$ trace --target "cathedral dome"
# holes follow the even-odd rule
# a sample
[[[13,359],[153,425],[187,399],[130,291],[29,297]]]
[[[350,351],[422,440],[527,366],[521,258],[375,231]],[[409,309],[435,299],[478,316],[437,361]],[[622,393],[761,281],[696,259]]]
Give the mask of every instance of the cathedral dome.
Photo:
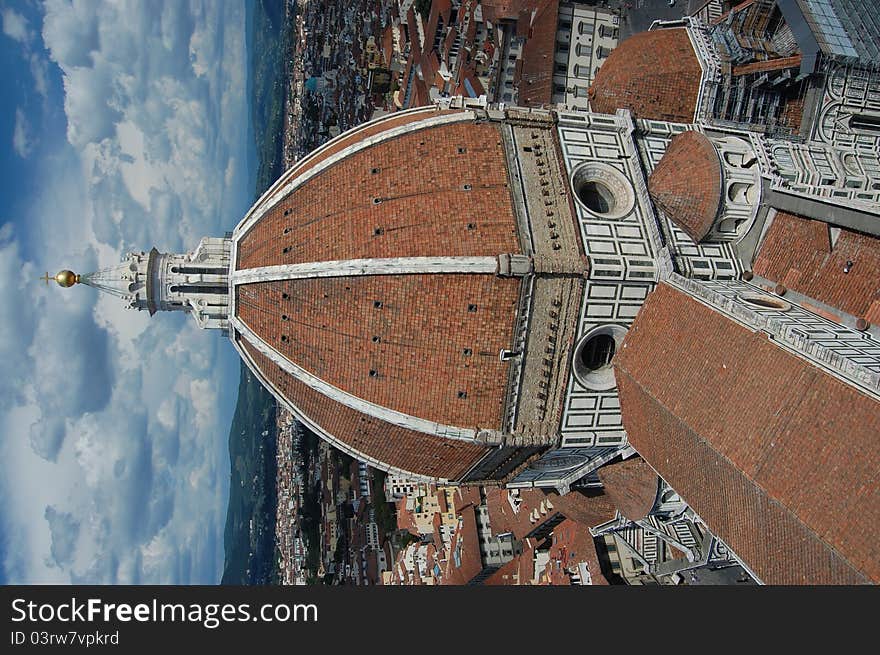
[[[693,122],[701,82],[702,70],[685,27],[654,30],[637,34],[625,40],[614,49],[598,72],[589,90],[590,106],[594,112],[613,114],[620,108],[626,108],[637,118],[686,123]]]
[[[445,112],[430,108],[394,115],[362,126],[325,145],[291,169],[256,203],[234,233],[233,323],[240,352],[270,387],[285,400],[306,424],[332,440],[337,446],[368,461],[438,479],[459,479],[489,451],[477,436],[501,429],[509,364],[498,356],[503,349],[512,349],[522,279],[496,275],[503,259],[520,251],[500,126],[475,120],[472,112]]]
[[[718,215],[722,197],[722,170],[719,156],[713,144],[704,134],[694,131],[687,131],[675,136],[670,142],[664,154],[649,178],[649,195],[656,206],[660,209],[695,242],[702,241],[710,231]]]

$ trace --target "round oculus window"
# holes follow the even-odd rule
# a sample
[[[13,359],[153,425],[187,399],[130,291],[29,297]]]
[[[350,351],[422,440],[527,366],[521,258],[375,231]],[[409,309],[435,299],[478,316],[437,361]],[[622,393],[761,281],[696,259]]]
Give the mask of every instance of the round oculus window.
[[[616,385],[612,364],[612,360],[619,349],[627,330],[620,325],[604,325],[593,329],[581,338],[573,351],[572,368],[575,379],[586,389],[598,391],[613,389]]]
[[[631,212],[635,204],[635,195],[632,185],[625,175],[615,168],[607,164],[596,162],[587,162],[576,167],[571,176],[571,186],[578,204],[589,213],[602,218],[615,219],[623,218]]]
[[[756,309],[778,311],[786,311],[790,309],[791,304],[779,298],[765,294],[757,293],[745,293],[738,296],[740,300],[751,307]]]

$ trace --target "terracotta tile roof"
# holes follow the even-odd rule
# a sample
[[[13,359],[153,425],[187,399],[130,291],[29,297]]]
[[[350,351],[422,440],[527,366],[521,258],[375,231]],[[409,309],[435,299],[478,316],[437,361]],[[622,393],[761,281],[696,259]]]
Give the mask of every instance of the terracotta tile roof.
[[[394,32],[393,27],[390,23],[383,32],[381,44],[383,56],[383,61],[386,66],[390,65],[392,57],[394,53]]]
[[[443,27],[445,28],[449,26],[451,14],[452,6],[451,0],[432,0],[430,14],[432,15],[436,12],[443,20]],[[433,42],[433,33],[428,32],[428,33]]]
[[[587,528],[596,526],[615,517],[615,507],[611,498],[599,491],[583,494],[577,490],[561,496],[555,492],[546,492],[540,489],[521,489],[519,511],[515,513],[507,498],[509,490],[502,488],[486,489],[486,501],[492,530],[494,534],[512,533],[516,539],[521,539],[559,513]],[[540,518],[533,524],[528,517],[535,509],[539,510]],[[541,515],[540,508],[543,500],[553,507],[545,505],[547,511]]]
[[[556,514],[556,510],[550,510],[541,515],[537,522],[532,523],[529,518],[534,509],[539,509],[541,502],[548,497],[541,489],[521,489],[518,496],[521,500],[518,511],[514,511],[508,499],[508,490],[504,488],[487,488],[486,493],[486,500],[491,528],[494,534],[512,533],[515,539],[521,539]]]
[[[722,197],[722,174],[720,160],[714,147],[708,138],[700,132],[686,131],[673,137],[660,161],[649,177],[648,187],[650,196],[655,205],[660,209],[695,242],[701,241],[711,229],[720,208]]]
[[[615,48],[598,72],[589,91],[591,109],[595,112],[613,114],[619,108],[626,108],[637,118],[689,123],[694,119],[702,71],[685,28],[670,28],[639,33],[622,42]]]
[[[764,335],[746,328],[663,283],[652,292],[634,322],[614,363],[624,424],[632,445],[761,579],[768,584],[844,584],[880,582],[880,486],[876,480],[880,464],[880,403],[769,341]]]
[[[357,128],[341,135],[327,144],[320,153],[310,155],[300,160],[281,176],[282,184],[294,179],[316,165],[335,154],[359,141],[376,135],[384,131],[420,121],[430,116],[452,113],[457,110],[450,111],[440,111],[436,114],[427,112],[416,112],[395,116],[380,123]]]
[[[427,21],[423,22],[424,30],[425,42],[422,50],[426,52],[431,50],[433,46],[435,36],[439,21],[439,16],[438,7],[443,0],[432,0]]]
[[[480,553],[474,504],[469,504],[459,512],[461,519],[459,528],[455,532],[450,547],[450,552],[442,582],[443,585],[465,585],[479,575],[483,568]]]
[[[395,106],[401,109],[405,109],[404,103],[409,87],[417,78],[413,70],[415,63],[412,51],[407,58],[403,73],[400,77],[400,88],[395,93]]]
[[[732,72],[733,76],[737,76],[755,73],[786,69],[787,68],[800,68],[802,57],[800,53],[793,56],[753,62],[738,66],[734,66]]]
[[[532,8],[538,2],[535,0],[481,0],[481,5],[483,13],[484,19],[489,20],[516,20],[521,11]]]
[[[857,317],[866,317],[873,303],[880,303],[880,239],[848,230],[842,229],[835,245],[831,247],[829,227],[825,223],[778,211],[768,230],[753,267],[755,273],[795,291]],[[847,274],[843,272],[848,260],[854,262]]]
[[[433,84],[434,77],[439,72],[440,64],[436,50],[432,50],[430,53],[426,53],[421,56],[420,61],[422,78],[426,83]]]
[[[441,48],[441,59],[448,65],[449,63],[449,57],[451,48],[455,41],[457,34],[457,30],[449,30],[446,36],[443,40]]]
[[[500,132],[494,125],[469,123],[451,124],[419,130],[377,144],[348,156],[304,183],[272,207],[239,242],[237,269],[280,264],[380,257],[483,255],[520,252]]]
[[[548,494],[549,499],[556,510],[560,512],[567,518],[577,522],[586,527],[593,527],[612,519],[616,514],[616,509],[609,496],[600,491],[591,490],[573,491],[561,496],[555,493]]]
[[[467,486],[460,486],[456,491],[454,502],[456,512],[460,512],[464,507],[471,505],[479,505],[481,501],[479,487],[469,485]]]
[[[476,9],[476,3],[473,3],[470,8],[470,12],[460,12],[456,23],[461,24],[462,20],[462,15],[469,15],[469,20],[463,41],[464,47],[468,49],[468,61],[470,61],[471,53],[474,47],[477,30],[477,22],[474,16]]]
[[[398,427],[344,406],[305,385],[289,375],[243,340],[239,340],[265,378],[309,419],[335,438],[370,457],[405,471],[432,477],[458,479],[479,459],[486,454],[489,449],[462,441],[446,439]]]
[[[516,21],[516,27],[515,36],[521,38],[528,38],[530,35],[530,26],[532,15],[530,10],[524,9],[519,11]]]
[[[529,36],[523,47],[522,56],[522,68],[518,88],[519,104],[526,106],[539,106],[552,103],[554,59],[559,4],[558,0],[546,0],[538,4],[529,31]]]
[[[609,585],[607,579],[603,576],[595,546],[595,542],[587,527],[570,519],[566,519],[553,529],[552,543],[549,553],[551,560],[560,562],[561,568],[571,571],[577,570],[578,563],[585,563],[590,574],[592,585]],[[569,584],[570,580],[564,583]]]
[[[520,580],[518,574],[521,564],[522,555],[518,555],[502,566],[482,582],[486,586],[499,586],[523,584],[528,581]]]
[[[460,72],[461,76],[461,82],[456,92],[466,97],[478,97],[486,93],[482,83],[477,76],[472,66],[462,67]]]
[[[378,556],[376,552],[370,552],[366,558],[367,567],[366,568],[366,577],[372,585],[379,584],[380,578],[378,568]]]
[[[411,56],[416,57],[421,51],[421,44],[416,19],[415,9],[411,6],[406,15],[407,37],[411,45]]]
[[[513,347],[513,332],[521,284],[521,279],[469,274],[425,274],[299,279],[237,286],[236,315],[265,341],[292,362],[335,387],[377,405],[447,425],[462,427],[500,429],[509,365],[492,356],[479,355]]]
[[[658,493],[659,479],[656,473],[643,459],[636,457],[631,458],[599,468],[598,475],[604,486],[604,490],[612,502],[622,514],[630,520],[637,521],[646,517],[653,507]]]
[[[796,133],[800,131],[803,116],[804,104],[804,97],[786,97],[778,119],[780,125],[790,128]]]
[[[412,81],[413,91],[409,104],[409,108],[424,106],[429,106],[431,103],[428,87],[433,81],[433,80],[426,81],[417,77]]]
[[[413,512],[407,509],[407,499],[404,497],[395,503],[396,507],[397,527],[401,530],[406,530],[416,536],[420,535],[417,529]]]

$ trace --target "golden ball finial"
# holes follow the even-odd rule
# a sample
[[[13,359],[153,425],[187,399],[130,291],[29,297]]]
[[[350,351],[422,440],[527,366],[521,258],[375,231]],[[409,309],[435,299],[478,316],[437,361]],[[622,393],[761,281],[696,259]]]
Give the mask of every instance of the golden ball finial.
[[[71,287],[80,281],[80,276],[69,270],[62,270],[58,272],[54,278],[58,285],[65,288]]]

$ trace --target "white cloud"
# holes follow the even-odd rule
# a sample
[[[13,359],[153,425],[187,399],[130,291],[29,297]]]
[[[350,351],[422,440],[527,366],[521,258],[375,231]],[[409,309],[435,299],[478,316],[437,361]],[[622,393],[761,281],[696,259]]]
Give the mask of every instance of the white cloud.
[[[17,41],[23,44],[29,43],[32,39],[33,35],[29,27],[27,19],[22,15],[10,8],[4,8],[0,14],[2,18],[2,27],[4,34]]]
[[[209,427],[213,422],[213,417],[217,404],[218,399],[210,381],[206,379],[198,379],[191,382],[189,386],[189,396],[192,405],[196,412],[195,421],[195,425],[198,429],[203,430]]]
[[[165,429],[170,431],[175,429],[177,426],[177,409],[175,400],[169,397],[162,401],[156,413],[156,418]]]
[[[48,100],[48,61],[42,57],[36,54],[29,54],[28,59],[31,73],[34,80],[34,88],[44,100]]]
[[[13,137],[13,148],[20,158],[27,158],[31,153],[35,144],[30,134],[31,130],[23,111],[20,109],[16,109]]]

